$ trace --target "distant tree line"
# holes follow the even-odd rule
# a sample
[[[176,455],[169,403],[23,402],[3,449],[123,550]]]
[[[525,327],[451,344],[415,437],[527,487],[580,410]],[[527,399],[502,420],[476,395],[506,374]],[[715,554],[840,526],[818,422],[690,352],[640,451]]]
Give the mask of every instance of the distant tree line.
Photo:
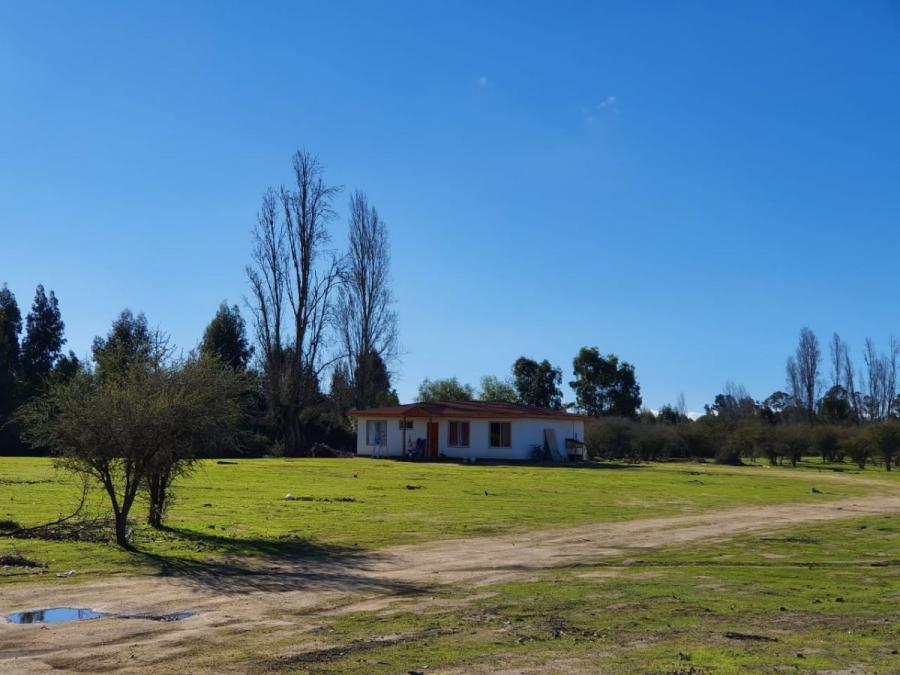
[[[456,377],[435,380],[427,379],[419,386],[417,401],[438,400],[463,401],[471,400],[512,402],[549,409],[575,409],[596,417],[618,416],[629,419],[637,419],[642,406],[642,399],[634,368],[630,363],[620,360],[615,354],[601,355],[596,347],[583,347],[573,360],[573,380],[568,383],[576,395],[576,402],[564,404],[561,387],[563,370],[553,365],[546,359],[540,362],[524,356],[518,358],[511,367],[511,376],[505,379],[490,375],[482,377],[478,392],[470,384],[461,384]]]
[[[900,455],[900,392],[898,388],[898,366],[900,343],[891,337],[886,351],[880,352],[872,339],[865,340],[861,366],[854,363],[848,343],[835,333],[827,346],[827,360],[817,336],[809,328],[802,328],[794,354],[786,360],[785,390],[777,390],[762,400],[755,400],[743,386],[729,382],[695,422],[688,417],[682,397],[676,405],[665,405],[656,413],[643,409],[637,417],[618,416],[587,425],[587,447],[593,457],[634,461],[674,459],[709,460],[729,464],[761,460],[771,463],[797,465],[804,457],[815,456],[826,462],[851,462],[860,468],[875,463],[890,471]]]

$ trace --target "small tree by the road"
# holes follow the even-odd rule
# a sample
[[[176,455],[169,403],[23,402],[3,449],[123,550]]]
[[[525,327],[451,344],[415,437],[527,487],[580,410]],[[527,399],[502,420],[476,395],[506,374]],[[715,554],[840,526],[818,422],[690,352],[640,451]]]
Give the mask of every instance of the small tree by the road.
[[[84,368],[68,381],[51,382],[47,392],[21,408],[17,418],[24,424],[26,441],[50,448],[63,468],[98,481],[108,495],[114,516],[116,541],[121,546],[128,547],[128,516],[141,489],[151,488],[151,523],[161,525],[171,480],[182,472],[199,451],[225,439],[237,425],[240,417],[242,378],[232,370],[210,360],[190,360],[183,363],[166,366],[153,362],[142,362],[117,373],[117,377],[103,377]]]

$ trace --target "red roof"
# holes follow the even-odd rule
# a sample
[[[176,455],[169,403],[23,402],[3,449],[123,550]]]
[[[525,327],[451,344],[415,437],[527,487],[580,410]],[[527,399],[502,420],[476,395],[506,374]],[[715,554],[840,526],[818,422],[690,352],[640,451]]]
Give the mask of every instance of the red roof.
[[[548,419],[587,419],[585,415],[571,413],[561,410],[548,409],[521,404],[498,401],[430,401],[402,405],[351,411],[347,414],[354,417],[393,418],[470,418],[531,419],[535,418]]]

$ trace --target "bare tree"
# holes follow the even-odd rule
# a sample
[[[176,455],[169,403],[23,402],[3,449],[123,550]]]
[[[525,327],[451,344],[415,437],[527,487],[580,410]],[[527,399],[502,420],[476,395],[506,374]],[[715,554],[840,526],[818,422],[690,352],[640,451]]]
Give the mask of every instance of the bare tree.
[[[850,349],[848,343],[842,341],[841,348],[842,354],[841,361],[843,369],[843,385],[846,390],[853,414],[855,420],[860,424],[862,420],[862,411],[861,398],[857,389],[856,378],[856,371],[850,353]]]
[[[811,421],[814,417],[816,404],[821,388],[819,369],[821,361],[821,353],[817,337],[807,326],[801,330],[799,340],[795,355],[789,358],[786,366],[787,376],[787,383],[794,399],[806,412]]]
[[[837,332],[834,332],[829,347],[831,363],[831,386],[834,387],[842,385],[845,370],[843,361],[846,351],[842,340]]]
[[[372,385],[375,379],[384,380],[376,370],[383,370],[396,358],[398,337],[397,314],[392,308],[394,299],[390,283],[390,253],[387,230],[384,222],[362,192],[356,190],[350,200],[349,247],[345,266],[339,313],[341,335],[354,390],[354,404],[359,408],[377,405],[380,392]]]
[[[892,336],[889,342],[889,349],[887,354],[878,354],[873,340],[866,338],[864,353],[864,361],[866,368],[866,382],[867,386],[864,404],[866,415],[870,420],[881,420],[890,416],[895,410],[897,403],[897,395],[898,359],[900,359],[900,343]]]
[[[296,151],[293,160],[294,185],[290,188],[282,187],[277,193],[271,188],[264,194],[254,234],[255,242],[251,263],[246,269],[251,288],[250,306],[253,314],[270,414],[283,434],[286,453],[300,455],[306,441],[301,415],[319,393],[318,381],[322,373],[335,359],[325,354],[327,334],[333,323],[334,293],[341,280],[341,262],[326,249],[329,239],[327,225],[334,215],[332,202],[340,188],[326,185],[319,160],[306,151]]]
[[[673,407],[674,409],[681,417],[686,418],[687,416],[687,409],[685,397],[684,393],[680,392]]]

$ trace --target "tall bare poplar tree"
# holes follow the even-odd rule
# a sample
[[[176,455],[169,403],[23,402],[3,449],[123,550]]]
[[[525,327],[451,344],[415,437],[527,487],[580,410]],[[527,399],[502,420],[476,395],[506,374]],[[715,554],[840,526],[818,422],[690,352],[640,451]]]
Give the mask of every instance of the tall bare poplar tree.
[[[866,394],[864,398],[864,405],[867,417],[872,420],[882,420],[895,413],[900,402],[897,398],[898,374],[898,359],[900,359],[900,344],[895,337],[890,337],[888,354],[878,354],[874,343],[870,338],[866,339],[864,351],[864,361],[866,369]]]
[[[354,404],[358,409],[381,404],[389,386],[386,368],[397,357],[397,313],[392,308],[394,299],[390,284],[390,251],[386,225],[362,192],[355,191],[350,200],[349,245],[346,261],[339,312],[340,330],[354,393]]]
[[[298,151],[293,158],[294,184],[276,191],[270,188],[263,196],[254,235],[255,242],[251,263],[246,269],[251,289],[250,306],[252,310],[270,416],[283,435],[286,454],[302,454],[307,444],[302,412],[319,396],[319,376],[334,361],[326,353],[326,339],[333,322],[334,293],[341,280],[340,261],[326,249],[329,239],[327,225],[334,216],[332,202],[340,188],[325,184],[319,160],[306,151]]]
[[[815,408],[821,386],[819,371],[821,360],[821,352],[817,337],[807,326],[801,330],[799,340],[795,355],[789,358],[786,366],[787,376],[787,382],[796,405],[800,406],[811,420],[815,415]]]

